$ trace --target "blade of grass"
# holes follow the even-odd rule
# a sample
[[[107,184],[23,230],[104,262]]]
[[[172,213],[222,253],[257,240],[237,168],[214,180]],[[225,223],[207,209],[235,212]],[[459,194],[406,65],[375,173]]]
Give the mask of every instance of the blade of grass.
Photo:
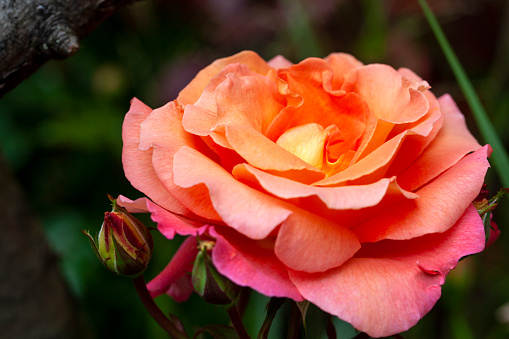
[[[430,26],[449,64],[470,107],[477,123],[483,139],[493,147],[493,153],[491,159],[492,164],[504,187],[509,187],[509,159],[503,145],[498,136],[485,111],[472,85],[459,61],[451,47],[436,18],[425,0],[418,0],[419,3]]]

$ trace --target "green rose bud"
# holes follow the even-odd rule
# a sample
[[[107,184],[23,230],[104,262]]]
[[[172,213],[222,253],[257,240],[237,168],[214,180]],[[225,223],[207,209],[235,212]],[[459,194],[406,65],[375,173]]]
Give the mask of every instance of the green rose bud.
[[[153,239],[148,229],[142,223],[123,208],[117,205],[116,200],[110,197],[113,204],[113,211],[105,213],[104,221],[96,241],[87,231],[82,231],[89,239],[93,250],[104,265],[111,271],[117,274],[134,278],[142,274],[146,268],[153,252]]]
[[[207,251],[213,247],[213,243],[209,241],[202,241],[199,246],[200,251],[198,253],[194,265],[192,273],[192,283],[195,290],[206,302],[221,306],[230,307],[236,300],[240,292],[241,288],[219,273],[215,268]]]

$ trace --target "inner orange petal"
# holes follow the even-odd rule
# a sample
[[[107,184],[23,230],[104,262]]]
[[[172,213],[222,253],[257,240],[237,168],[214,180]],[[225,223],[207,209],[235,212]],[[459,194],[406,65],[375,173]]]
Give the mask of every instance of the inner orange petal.
[[[315,123],[311,123],[291,128],[283,133],[277,140],[276,144],[298,157],[309,164],[319,169],[322,168],[324,157],[324,149],[328,136],[326,130],[320,125]]]

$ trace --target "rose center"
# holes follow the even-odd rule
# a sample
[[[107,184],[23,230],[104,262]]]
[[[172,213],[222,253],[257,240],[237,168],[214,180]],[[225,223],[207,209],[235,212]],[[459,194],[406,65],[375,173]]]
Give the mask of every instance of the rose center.
[[[314,123],[307,124],[291,128],[282,134],[276,142],[279,146],[290,152],[304,161],[317,168],[322,169],[324,158],[324,150],[330,134],[329,128],[324,129],[321,125]]]

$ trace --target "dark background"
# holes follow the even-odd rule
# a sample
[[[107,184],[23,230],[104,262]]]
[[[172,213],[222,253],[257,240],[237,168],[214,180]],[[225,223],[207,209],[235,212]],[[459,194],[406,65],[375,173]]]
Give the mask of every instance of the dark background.
[[[104,212],[110,208],[106,195],[122,194],[134,199],[143,195],[133,189],[124,177],[121,162],[121,124],[134,95],[154,109],[174,99],[199,70],[214,60],[247,49],[254,50],[267,60],[280,53],[295,63],[309,56],[323,57],[333,52],[349,52],[365,63],[380,62],[410,68],[430,83],[435,94],[451,93],[466,116],[469,127],[482,143],[469,109],[416,1],[292,0],[267,1],[241,0],[198,0],[176,1],[153,0],[137,3],[115,14],[84,40],[78,54],[65,61],[51,61],[30,78],[0,100],[0,148],[44,227],[49,243],[59,257],[61,268],[93,337],[102,338],[165,338],[141,306],[128,279],[117,277],[105,270],[96,259],[80,229],[87,228],[94,233],[99,230]],[[402,335],[406,338],[509,338],[509,315],[502,316],[501,307],[509,302],[509,271],[508,202],[504,201],[494,215],[503,233],[498,241],[483,253],[463,261],[448,277],[439,304],[415,327]],[[429,2],[482,100],[500,136],[507,148],[509,122],[509,2],[502,0],[436,0]],[[157,300],[166,311],[177,314],[189,330],[194,325],[229,322],[226,312],[207,305],[194,295],[189,302],[178,304],[163,296]],[[146,274],[148,280],[165,266],[181,239],[170,242],[156,235],[156,254]],[[253,336],[263,320],[266,297],[255,295],[247,311],[246,325]],[[491,169],[486,183],[492,194],[500,188],[500,183]],[[318,310],[310,309],[310,331],[317,326]],[[345,325],[340,338],[349,338],[353,332]],[[278,338],[278,329],[277,324],[271,334]]]

